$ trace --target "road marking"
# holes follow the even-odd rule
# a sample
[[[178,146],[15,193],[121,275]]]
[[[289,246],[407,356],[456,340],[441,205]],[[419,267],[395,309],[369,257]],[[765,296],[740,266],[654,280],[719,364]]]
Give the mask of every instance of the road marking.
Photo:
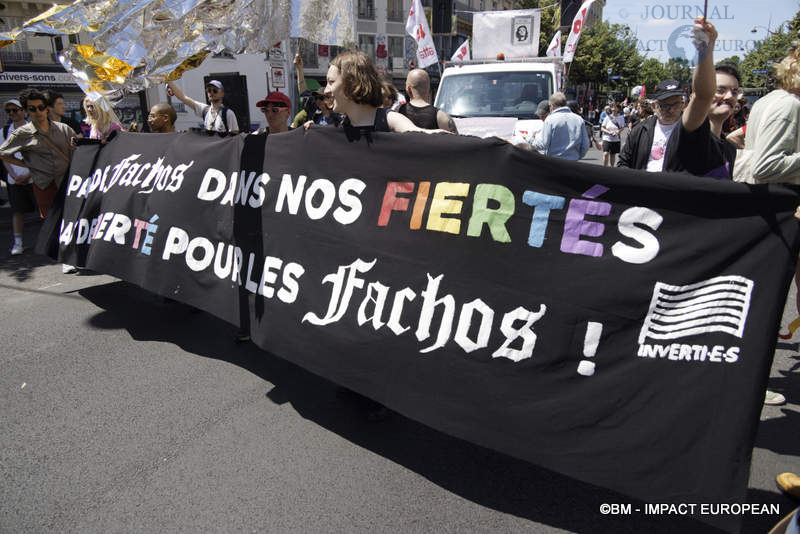
[[[62,285],[62,283],[58,282],[60,283],[57,283],[45,286],[38,288],[38,290],[43,290]]]

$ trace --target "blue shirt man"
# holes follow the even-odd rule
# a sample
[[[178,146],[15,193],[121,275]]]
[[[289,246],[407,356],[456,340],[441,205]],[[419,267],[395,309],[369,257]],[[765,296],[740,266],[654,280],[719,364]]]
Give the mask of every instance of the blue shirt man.
[[[605,106],[599,117],[599,124],[602,124],[605,119],[610,113],[610,108],[609,106]]]
[[[580,159],[587,153],[590,143],[584,121],[580,116],[572,112],[566,105],[566,96],[560,92],[555,92],[550,98],[551,113],[545,119],[542,130],[532,141],[533,148],[544,155],[575,161]]]

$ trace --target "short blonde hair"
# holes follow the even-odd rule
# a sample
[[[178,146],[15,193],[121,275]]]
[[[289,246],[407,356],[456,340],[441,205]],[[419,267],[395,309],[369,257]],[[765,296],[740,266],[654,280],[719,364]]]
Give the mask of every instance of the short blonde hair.
[[[358,104],[364,104],[380,108],[383,102],[382,84],[375,65],[363,51],[349,50],[336,56],[330,64],[337,68],[342,78],[344,94],[354,102]]]
[[[775,65],[775,77],[780,86],[786,90],[796,90],[800,89],[800,55],[797,46],[795,46],[779,64]],[[794,45],[799,45],[800,43],[795,42]]]

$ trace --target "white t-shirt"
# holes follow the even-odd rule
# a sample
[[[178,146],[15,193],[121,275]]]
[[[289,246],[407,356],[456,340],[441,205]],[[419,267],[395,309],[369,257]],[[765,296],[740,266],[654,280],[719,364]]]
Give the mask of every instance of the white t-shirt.
[[[670,137],[680,121],[680,120],[670,125],[663,125],[657,121],[655,129],[653,142],[646,169],[649,172],[661,172],[663,168],[667,145]]]
[[[204,124],[204,129],[220,132],[226,132],[224,123],[220,114],[216,111],[210,108],[205,115]],[[227,113],[227,123],[229,132],[235,131],[239,131],[238,123],[234,111],[228,108]],[[210,105],[195,101],[192,101],[195,103],[194,108],[197,116],[202,117],[205,110],[211,107]]]
[[[27,167],[22,167],[8,163],[5,164],[13,170],[14,174],[21,178],[28,178],[30,175],[30,171]],[[9,173],[7,176],[7,182],[12,185],[16,184],[16,183]],[[10,123],[8,131],[8,135],[9,135],[16,129],[13,123]],[[19,159],[23,159],[21,152],[16,152],[13,156]],[[0,136],[4,137],[2,140],[4,143],[8,136],[2,136],[2,131],[0,131]],[[27,182],[23,182],[23,184]]]
[[[612,142],[619,142],[620,138],[619,131],[625,127],[625,118],[621,115],[611,116],[613,115],[606,115],[601,127],[611,131],[616,131],[617,135],[610,135],[603,132],[602,137],[603,141]]]

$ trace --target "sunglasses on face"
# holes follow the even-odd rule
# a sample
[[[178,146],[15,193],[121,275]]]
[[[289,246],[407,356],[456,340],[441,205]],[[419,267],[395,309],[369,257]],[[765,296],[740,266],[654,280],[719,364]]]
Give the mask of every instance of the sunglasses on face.
[[[266,106],[261,108],[263,112],[271,111],[273,113],[277,113],[286,108],[285,106],[280,106],[266,107]]]
[[[37,106],[28,106],[28,111],[31,112],[36,112],[37,110],[41,112],[47,109],[47,105],[41,104]]]
[[[14,113],[18,112],[22,110],[21,108],[7,108],[5,111],[10,114],[10,113]]]
[[[207,86],[206,91],[212,93],[216,93],[220,90],[218,88],[211,86],[213,87],[208,87]]]

